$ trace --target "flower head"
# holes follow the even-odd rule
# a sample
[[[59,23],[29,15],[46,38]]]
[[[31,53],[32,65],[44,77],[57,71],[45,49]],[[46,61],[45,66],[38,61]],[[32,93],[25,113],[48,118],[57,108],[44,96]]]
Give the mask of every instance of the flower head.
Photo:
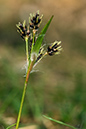
[[[62,49],[60,43],[61,45],[61,41],[54,41],[56,42],[52,43],[52,45],[48,46],[47,51],[48,55],[53,56],[51,55],[59,54]]]
[[[42,18],[43,14],[40,18],[39,13],[39,12],[38,10],[36,14],[31,14],[29,18],[29,23],[30,29],[32,29],[34,33],[37,31],[38,31],[40,25],[42,20]]]
[[[22,23],[19,22],[16,26],[17,26],[17,30],[20,34],[20,35],[24,40],[26,43],[26,47],[27,63],[27,67],[30,67],[31,62],[33,62],[33,64],[34,68],[45,55],[49,55],[52,56],[56,54],[59,54],[62,49],[60,43],[61,45],[61,41],[56,41],[49,46],[48,46],[46,50],[43,44],[42,46],[42,42],[44,38],[46,32],[48,28],[50,23],[51,23],[53,16],[52,16],[48,22],[44,27],[39,35],[37,34],[40,24],[41,24],[43,15],[41,15],[40,17],[39,12],[38,10],[35,14],[30,14],[29,21],[28,25],[26,25],[26,21],[25,21]]]
[[[16,26],[17,26],[17,30],[20,34],[20,35],[24,40],[27,36],[29,39],[30,33],[29,27],[27,27],[25,22],[24,20],[23,24],[19,22]]]

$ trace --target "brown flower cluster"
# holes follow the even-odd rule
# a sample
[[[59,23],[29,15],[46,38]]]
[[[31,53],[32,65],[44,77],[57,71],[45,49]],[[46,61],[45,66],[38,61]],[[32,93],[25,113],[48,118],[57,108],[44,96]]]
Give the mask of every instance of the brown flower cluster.
[[[38,37],[37,34],[37,32],[39,28],[42,21],[42,19],[43,15],[40,16],[39,13],[39,11],[37,11],[36,14],[30,14],[29,21],[28,25],[26,25],[26,21],[25,21],[22,23],[19,22],[16,26],[17,26],[17,30],[20,34],[21,37],[26,41],[28,38],[28,45],[29,49],[28,54],[29,52],[29,57],[30,57],[32,53],[33,56],[32,50],[35,44]],[[55,41],[55,42],[48,46],[46,50],[43,45],[42,47],[41,45],[41,47],[38,54],[34,53],[37,55],[36,58],[35,63],[38,63],[45,55],[49,55],[51,56],[57,54],[59,54],[62,49],[60,43],[61,45],[61,41]]]
[[[32,33],[34,33],[35,34],[38,30],[42,20],[42,18],[43,14],[40,18],[39,13],[38,11],[36,14],[31,14],[29,18],[29,23],[27,26],[25,21],[22,23],[19,22],[16,26],[17,26],[17,30],[20,34],[20,35],[25,41],[25,38],[30,38],[31,41],[32,39]]]

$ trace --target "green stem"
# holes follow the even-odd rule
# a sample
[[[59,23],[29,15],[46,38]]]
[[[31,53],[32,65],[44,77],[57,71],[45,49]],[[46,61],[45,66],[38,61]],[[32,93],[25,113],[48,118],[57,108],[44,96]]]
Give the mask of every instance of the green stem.
[[[29,75],[33,67],[35,59],[35,56],[33,56],[33,60],[31,60],[33,61],[29,60],[28,47],[28,37],[25,38],[26,44],[26,50],[27,64],[28,70],[27,71],[26,78],[23,91],[21,101],[19,112],[16,125],[16,129],[18,129],[21,116],[22,109],[24,101],[26,90],[29,77]],[[33,34],[33,39],[32,48],[34,43],[34,38],[35,34]],[[33,51],[33,48],[32,49]],[[32,51],[31,50],[31,52],[32,52]]]
[[[27,86],[25,82],[24,87],[22,97],[20,107],[18,116],[16,125],[16,129],[18,129],[20,120],[22,109],[25,96],[26,90],[26,88]]]
[[[32,45],[31,52],[32,54],[34,44],[35,42],[35,34],[33,30],[33,36]]]
[[[26,91],[28,81],[30,72],[31,72],[34,62],[34,60],[33,60],[28,68],[26,76],[26,78],[23,91],[22,96],[20,107],[18,116],[16,125],[16,129],[18,129],[21,115],[23,105]]]
[[[26,44],[26,51],[27,63],[27,67],[28,65],[28,60],[29,62],[28,58],[29,60],[28,48],[28,38],[27,37],[25,38]]]

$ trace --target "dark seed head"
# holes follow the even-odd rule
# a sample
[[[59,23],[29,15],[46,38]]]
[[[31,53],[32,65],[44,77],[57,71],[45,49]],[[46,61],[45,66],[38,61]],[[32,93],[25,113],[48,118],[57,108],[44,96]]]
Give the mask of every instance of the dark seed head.
[[[24,40],[27,35],[29,38],[30,34],[29,28],[27,31],[27,26],[23,24],[25,23],[23,23],[22,25],[19,21],[19,24],[17,26],[17,30],[20,34],[20,35]]]
[[[38,12],[34,15],[36,16],[31,16],[30,23],[29,22],[30,26],[30,29],[35,29],[36,30],[35,33],[37,31],[41,22],[42,16],[40,19],[39,14]]]
[[[56,41],[50,46],[48,46],[47,51],[48,55],[52,56],[53,55],[59,53],[61,50],[60,42],[61,44],[61,42]]]

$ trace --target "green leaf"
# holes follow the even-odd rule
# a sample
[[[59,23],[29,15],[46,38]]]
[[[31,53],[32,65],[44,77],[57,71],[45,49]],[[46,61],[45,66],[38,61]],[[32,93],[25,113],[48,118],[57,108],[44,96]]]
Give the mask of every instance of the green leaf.
[[[46,32],[53,18],[53,15],[48,22],[44,27],[38,37],[34,46],[33,51],[34,52],[36,52],[38,54],[40,48],[43,40]]]
[[[44,117],[50,120],[62,125],[69,127],[73,129],[77,129],[76,128],[70,125],[57,120],[53,119],[50,117],[43,115]]]
[[[16,123],[13,124],[6,128],[6,129],[10,129],[12,127],[16,125]]]

